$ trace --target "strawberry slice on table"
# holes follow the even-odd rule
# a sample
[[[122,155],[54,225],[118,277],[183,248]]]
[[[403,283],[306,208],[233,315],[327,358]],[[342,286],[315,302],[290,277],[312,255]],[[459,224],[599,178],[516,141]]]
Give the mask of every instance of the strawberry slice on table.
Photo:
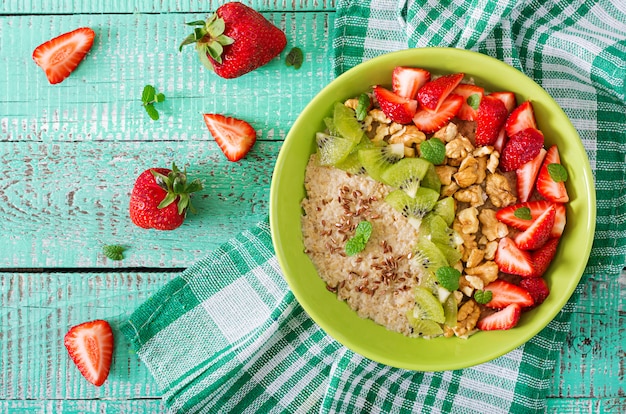
[[[385,114],[389,118],[393,121],[402,124],[410,124],[417,110],[417,100],[404,98],[385,88],[377,85],[373,87],[373,92],[378,102],[381,109]]]
[[[524,277],[532,277],[534,270],[530,252],[519,249],[518,247],[512,239],[508,237],[504,237],[499,241],[494,260],[498,266],[499,270],[505,273],[517,275]]]
[[[463,97],[464,101],[457,115],[457,118],[468,121],[473,121],[477,119],[478,109],[484,95],[484,88],[471,84],[460,83],[452,92]]]
[[[513,110],[508,117],[505,124],[506,134],[510,137],[528,128],[538,129],[532,105],[530,101],[525,101]]]
[[[438,112],[444,101],[460,83],[464,76],[464,73],[457,73],[455,74],[445,75],[428,82],[418,90],[417,98],[422,108],[431,112]]]
[[[547,283],[544,279],[540,277],[530,278],[524,279],[520,281],[520,287],[524,288],[530,295],[533,299],[534,303],[534,306],[537,306],[544,302],[547,297],[549,296],[550,290]]]
[[[250,124],[244,121],[239,119],[218,114],[204,114],[203,117],[208,129],[228,160],[233,161],[237,161],[243,158],[250,150],[256,141],[256,132]]]
[[[550,201],[561,203],[565,203],[569,201],[569,197],[564,183],[568,177],[567,172],[561,164],[560,157],[557,146],[553,145],[548,150],[539,173],[537,180],[537,190],[541,196]]]
[[[565,204],[555,203],[545,200],[535,200],[504,207],[496,212],[496,218],[500,221],[514,228],[522,231],[528,229],[538,217],[548,209],[554,206],[555,212],[555,222],[551,232],[550,237],[561,237],[566,223],[566,209]]]
[[[422,108],[418,109],[413,118],[413,122],[423,133],[431,133],[435,132],[445,125],[448,121],[454,117],[458,112],[463,103],[463,98],[457,94],[452,94],[444,101],[437,112],[432,112]]]
[[[515,109],[517,105],[517,101],[514,93],[509,91],[497,91],[495,92],[491,92],[489,95],[496,98],[500,100],[504,103],[508,113],[511,113]]]
[[[97,386],[101,386],[105,381],[109,374],[113,351],[114,342],[113,333],[109,324],[103,320],[95,320],[72,327],[66,334],[64,338],[64,343],[72,360],[78,368],[81,373],[88,381]]]
[[[527,128],[509,137],[503,149],[501,156],[501,166],[504,171],[513,171],[534,158],[538,155],[544,144],[544,137],[540,130],[533,128]]]
[[[476,127],[475,140],[477,146],[481,146],[494,145],[497,140],[499,134],[507,119],[508,113],[504,103],[500,100],[492,96],[488,95],[483,97],[478,108],[476,120]]]
[[[551,238],[539,249],[535,250],[532,254],[532,259],[534,271],[531,277],[541,277],[545,272],[548,268],[554,257],[560,240],[559,238]]]
[[[516,176],[517,180],[516,183],[518,198],[521,202],[527,202],[535,188],[536,179],[547,151],[543,148],[541,148],[539,153],[535,158],[519,167],[516,171]]]
[[[484,331],[497,330],[507,330],[516,326],[521,316],[521,309],[519,305],[515,304],[512,304],[499,311],[484,317],[477,322],[477,328]]]
[[[495,309],[502,309],[512,304],[516,304],[523,308],[532,306],[534,303],[532,296],[523,288],[514,284],[501,279],[497,279],[486,286],[484,290],[492,292],[492,299],[485,306]]]
[[[431,75],[429,71],[421,68],[399,66],[394,69],[392,76],[392,91],[399,96],[408,99],[415,99],[419,89],[431,79]]]
[[[44,71],[50,84],[56,84],[61,82],[69,76],[77,67],[92,47],[95,36],[95,32],[91,28],[83,27],[56,37],[40,45],[33,51],[32,58]]]
[[[530,227],[516,236],[514,240],[518,247],[523,250],[535,250],[543,246],[549,238],[555,222],[555,217],[556,211],[553,205],[551,206],[534,221]]]

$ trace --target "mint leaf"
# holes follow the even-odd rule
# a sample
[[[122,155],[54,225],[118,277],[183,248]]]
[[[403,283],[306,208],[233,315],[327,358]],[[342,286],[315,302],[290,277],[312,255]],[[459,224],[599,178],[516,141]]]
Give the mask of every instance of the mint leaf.
[[[359,97],[357,106],[355,111],[357,120],[363,121],[367,115],[369,109],[371,104],[371,101],[369,95],[363,92]]]
[[[547,169],[549,174],[553,181],[558,183],[567,181],[568,177],[568,173],[562,165],[557,163],[547,164]]]
[[[124,259],[123,258],[123,252],[127,249],[123,246],[119,245],[104,245],[103,248],[103,252],[106,257],[112,260],[116,260],[116,261]]]
[[[439,165],[443,163],[445,159],[445,145],[440,139],[436,138],[432,138],[425,141],[420,144],[421,157],[435,165]]]
[[[159,118],[159,114],[152,104],[146,104],[145,107],[146,111],[152,120],[158,120]]]
[[[481,304],[485,304],[491,301],[492,299],[492,292],[487,290],[488,291],[482,290],[476,290],[474,294],[474,298],[477,303]]]
[[[156,89],[151,85],[145,85],[142,94],[142,104],[146,110],[147,113],[151,119],[155,120],[159,120],[159,114],[155,107],[154,109],[154,104],[162,102],[165,100],[165,95],[162,93],[156,93]]]
[[[466,102],[469,106],[475,110],[478,110],[480,104],[481,98],[479,94],[471,94],[471,95],[467,97]]]
[[[352,256],[364,250],[367,243],[371,235],[372,231],[372,226],[370,222],[366,221],[361,221],[357,226],[354,237],[353,237],[346,242],[345,249],[347,255]]]
[[[155,98],[155,100],[158,104],[158,102],[163,102],[165,99],[165,95],[162,93],[158,93]]]
[[[436,275],[437,280],[440,286],[450,291],[456,291],[459,287],[459,279],[461,275],[460,271],[455,268],[447,266],[437,268]]]
[[[532,220],[532,217],[530,208],[526,207],[519,207],[521,208],[517,208],[514,212],[514,216],[517,218],[524,220]]]
[[[300,68],[303,62],[304,56],[303,58],[303,53],[301,49],[297,47],[293,47],[287,55],[286,58],[286,64],[288,67],[293,66],[296,70]]]
[[[145,86],[142,93],[142,103],[147,104],[153,101],[154,101],[155,97],[156,90],[155,89],[152,85],[145,85]]]

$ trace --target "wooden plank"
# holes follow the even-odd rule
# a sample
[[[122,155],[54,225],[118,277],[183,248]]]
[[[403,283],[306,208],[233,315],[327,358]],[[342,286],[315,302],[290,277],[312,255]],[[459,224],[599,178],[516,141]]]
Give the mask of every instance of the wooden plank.
[[[122,140],[165,141],[205,140],[210,136],[202,120],[202,113],[215,112],[238,117],[249,121],[264,140],[282,140],[293,122],[304,107],[331,79],[331,64],[327,40],[332,29],[332,15],[324,13],[270,13],[266,16],[284,30],[288,38],[288,44],[282,54],[267,65],[237,79],[223,79],[203,68],[192,46],[180,53],[177,47],[190,30],[183,22],[203,18],[203,14],[165,15],[13,16],[0,18],[0,91],[0,141],[118,141]],[[90,53],[70,77],[60,84],[49,85],[42,70],[32,61],[31,55],[34,48],[42,42],[63,32],[85,25],[96,30],[96,39]],[[141,93],[145,84],[152,84],[166,95],[166,101],[157,105],[162,118],[153,122],[141,106]],[[299,71],[285,66],[284,59],[292,46],[299,46],[305,52],[305,61]]]
[[[626,412],[626,398],[622,397],[614,398],[548,398],[547,403],[547,412],[555,414],[609,414],[607,413],[621,414]]]
[[[0,401],[0,412],[16,414],[87,413],[116,414],[158,414],[167,412],[165,407],[160,399],[144,399],[140,400],[124,400],[118,401],[102,400],[18,400]]]
[[[4,0],[2,4],[3,8],[2,12],[6,14],[78,14],[101,13],[183,13],[188,12],[213,11],[222,4],[224,0],[138,0],[134,1],[120,0],[99,0],[87,1],[65,0],[46,0],[42,1],[28,0]],[[284,0],[280,1],[272,0],[242,0],[243,3],[260,11],[274,10],[279,11],[285,10],[294,11],[308,11],[312,10],[321,11],[333,10],[335,6],[335,0],[308,0],[290,1]]]
[[[142,303],[153,293],[175,277],[176,273],[56,273],[35,274],[31,273],[1,273],[0,278],[0,355],[0,400],[42,400],[46,400],[123,399],[158,398],[160,394],[157,386],[146,368],[128,347],[128,343],[119,330],[120,324]],[[71,361],[63,344],[63,337],[71,326],[93,319],[106,319],[111,325],[115,335],[114,358],[109,376],[103,387],[95,387],[84,379]],[[63,409],[70,412],[71,402]]]

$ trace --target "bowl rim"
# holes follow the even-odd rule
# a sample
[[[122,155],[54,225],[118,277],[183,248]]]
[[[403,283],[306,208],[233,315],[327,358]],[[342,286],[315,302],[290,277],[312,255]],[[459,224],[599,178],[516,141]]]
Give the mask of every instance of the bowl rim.
[[[583,275],[592,247],[596,213],[595,190],[590,164],[578,133],[565,113],[551,96],[543,88],[522,72],[502,61],[478,52],[452,48],[429,47],[408,49],[388,53],[363,62],[340,75],[323,88],[306,106],[290,128],[278,155],[273,174],[270,189],[269,219],[271,236],[279,265],[289,287],[304,310],[323,331],[349,349],[371,360],[394,367],[420,371],[439,371],[466,368],[492,360],[511,351],[527,342],[549,324],[563,308],[573,293]],[[571,142],[573,151],[584,154],[584,166],[577,165],[585,185],[584,194],[587,200],[581,200],[581,205],[586,213],[585,231],[593,237],[586,237],[584,244],[577,243],[577,253],[586,259],[575,264],[575,274],[564,293],[545,315],[539,323],[532,323],[532,329],[526,329],[523,334],[507,338],[507,345],[488,350],[479,356],[466,359],[431,363],[423,360],[409,361],[399,360],[392,355],[383,355],[358,346],[350,337],[321,318],[312,303],[308,301],[306,293],[284,269],[289,269],[289,258],[280,247],[283,239],[278,206],[281,201],[279,192],[282,178],[279,172],[287,163],[290,151],[297,143],[297,132],[305,122],[311,111],[318,106],[320,100],[327,100],[332,90],[347,79],[358,75],[378,66],[388,66],[395,62],[407,62],[414,57],[426,57],[434,59],[478,59],[487,66],[498,69],[510,76],[521,77],[525,86],[533,85],[536,92],[557,111],[556,117],[566,122],[567,128],[565,132],[571,135],[567,140],[569,149]],[[466,340],[455,338],[443,338],[447,341],[457,340],[471,343],[472,337]],[[426,340],[422,338],[411,338],[420,341],[436,341],[442,338]],[[476,335],[483,335],[487,332],[480,332]],[[440,72],[451,72],[444,69]],[[338,97],[337,100],[348,97]],[[488,332],[498,333],[507,331]]]

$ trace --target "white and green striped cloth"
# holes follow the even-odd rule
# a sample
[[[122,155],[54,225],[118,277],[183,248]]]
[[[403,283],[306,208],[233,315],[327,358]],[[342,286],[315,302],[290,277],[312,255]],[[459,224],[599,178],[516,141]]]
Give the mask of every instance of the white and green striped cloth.
[[[275,257],[267,222],[245,231],[185,271],[142,305],[122,326],[122,330],[163,391],[164,403],[172,412],[189,413],[409,413],[533,413],[546,411],[545,397],[556,360],[565,337],[577,293],[549,325],[525,345],[493,361],[467,369],[434,373],[408,371],[377,364],[348,350],[326,335],[302,310],[284,280]],[[620,0],[580,1],[574,0],[520,1],[508,0],[395,2],[387,0],[339,1],[335,20],[334,59],[337,74],[369,58],[393,50],[418,46],[452,46],[476,50],[499,58],[525,71],[548,91],[564,109],[580,133],[591,161],[597,185],[598,218],[595,242],[586,272],[617,277],[625,263],[626,235],[626,161],[626,105],[624,101],[626,70],[626,4]]]

